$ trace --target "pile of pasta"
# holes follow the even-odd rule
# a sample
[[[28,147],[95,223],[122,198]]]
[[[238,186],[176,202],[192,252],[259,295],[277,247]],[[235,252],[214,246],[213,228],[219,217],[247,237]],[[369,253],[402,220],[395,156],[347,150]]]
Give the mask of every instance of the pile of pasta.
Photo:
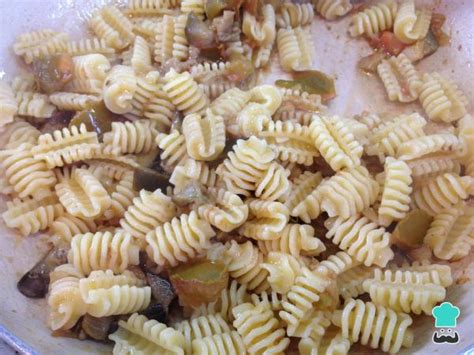
[[[434,306],[446,298],[446,289],[454,282],[448,262],[467,257],[474,242],[474,208],[469,200],[474,191],[474,127],[472,117],[466,114],[467,99],[454,83],[436,73],[419,73],[405,54],[382,61],[377,69],[391,99],[403,102],[420,101],[426,117],[416,112],[389,118],[370,113],[350,118],[325,114],[320,95],[268,85],[238,86],[224,76],[231,62],[203,62],[182,71],[177,63],[189,61],[190,51],[184,29],[189,14],[205,19],[203,0],[131,0],[127,8],[107,6],[94,13],[88,24],[97,37],[71,41],[66,33],[44,30],[19,35],[13,49],[28,64],[45,57],[65,53],[72,56],[74,77],[61,92],[41,93],[31,73],[18,76],[10,83],[0,81],[0,121],[7,137],[0,152],[1,193],[10,197],[2,217],[6,225],[25,237],[38,232],[50,234],[50,242],[68,248],[67,263],[52,271],[48,297],[50,327],[54,330],[72,329],[86,313],[96,318],[128,314],[109,338],[115,343],[114,354],[136,353],[203,354],[285,353],[294,339],[301,354],[346,354],[355,342],[392,353],[413,344],[413,316],[430,313]],[[259,17],[244,9],[242,19],[233,21],[234,39],[226,43],[224,54],[232,59],[235,53],[249,58],[257,69],[268,64],[275,41],[281,67],[290,72],[312,68],[309,26],[316,12],[330,21],[349,12],[351,2],[318,0],[311,4],[284,3],[275,14],[273,5],[263,5]],[[189,310],[190,318],[168,325],[139,314],[154,302],[151,287],[134,270],[143,255],[164,275],[173,267],[203,259],[224,262],[230,281],[214,301]],[[416,11],[412,0],[379,4],[354,15],[349,34],[375,33],[393,26],[395,35],[408,43],[423,37],[431,12]],[[433,218],[423,242],[430,254],[426,260],[402,263],[394,261],[399,252],[392,237],[393,228],[415,210],[422,210]],[[82,124],[43,133],[38,127],[59,111],[84,111],[102,101],[110,112],[124,116],[102,135]],[[170,173],[168,189],[134,189],[134,175],[141,156],[158,151],[163,169]],[[207,199],[182,206],[174,197],[199,183]],[[173,62],[166,72],[158,70]],[[180,126],[174,119],[183,116]]]

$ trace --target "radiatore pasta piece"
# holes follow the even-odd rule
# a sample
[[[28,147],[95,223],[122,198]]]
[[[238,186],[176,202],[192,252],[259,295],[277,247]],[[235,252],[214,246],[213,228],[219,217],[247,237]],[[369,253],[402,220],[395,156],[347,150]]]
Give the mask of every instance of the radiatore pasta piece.
[[[348,0],[314,0],[313,3],[315,7],[316,12],[326,19],[329,20],[334,20],[339,17],[346,15],[352,8],[352,3]]]
[[[409,44],[426,37],[430,27],[432,12],[428,8],[424,7],[420,10],[416,12],[414,0],[403,0],[399,6],[393,27],[393,31],[398,40],[404,43]]]
[[[283,70],[288,72],[305,70],[310,69],[312,61],[312,49],[311,45],[310,34],[306,32],[306,30],[300,27],[295,28],[284,28],[278,30],[277,35],[277,44],[280,64]]]
[[[18,110],[18,105],[13,91],[9,85],[4,81],[0,79],[0,132],[5,125],[13,121],[14,117]]]
[[[373,37],[380,32],[391,29],[395,20],[398,9],[397,2],[391,1],[385,2],[381,2],[367,8],[353,15],[349,29],[350,35],[354,37],[365,34],[370,37]]]

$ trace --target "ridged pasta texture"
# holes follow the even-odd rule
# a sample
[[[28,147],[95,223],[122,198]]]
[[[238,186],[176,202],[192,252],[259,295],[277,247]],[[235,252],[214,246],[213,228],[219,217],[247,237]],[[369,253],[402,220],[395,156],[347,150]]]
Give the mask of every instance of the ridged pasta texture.
[[[7,201],[7,210],[2,213],[2,217],[7,227],[17,229],[24,237],[46,229],[51,226],[55,219],[62,216],[65,212],[62,206],[54,195],[51,195],[39,200],[31,199],[33,198],[19,199],[14,199],[11,201]]]
[[[277,31],[277,45],[278,49],[280,66],[281,66],[283,70],[288,72],[306,70],[310,68],[312,63],[312,48],[310,35],[305,28],[299,27],[294,28],[288,27],[290,28],[282,28]]]
[[[97,229],[96,223],[92,220],[84,219],[84,220],[69,214],[66,214],[54,220],[51,226],[51,231],[53,235],[68,243],[70,243],[73,237],[79,234],[84,234],[90,232],[95,233]]]
[[[116,49],[122,49],[128,46],[132,43],[135,36],[133,32],[133,25],[127,16],[126,16],[117,8],[113,6],[106,6],[95,13],[89,21],[89,25],[96,35],[100,38],[104,39],[107,44]]]
[[[418,97],[422,84],[421,76],[408,58],[402,53],[397,56],[382,61],[377,67],[378,74],[384,85],[390,101],[409,102],[415,101]]]
[[[315,232],[313,227],[309,225],[292,224],[290,223],[285,226],[282,231],[278,233],[279,238],[271,240],[258,240],[258,248],[265,254],[275,251],[276,252],[283,252],[298,257],[301,255],[306,256],[317,256],[326,249],[322,241],[315,236]]]
[[[2,128],[7,124],[14,120],[14,115],[18,112],[18,107],[13,90],[4,80],[0,80],[0,128]]]
[[[405,162],[388,157],[385,162],[384,181],[382,191],[382,196],[379,209],[378,208],[379,220],[382,225],[387,226],[393,221],[403,219],[406,215],[410,208],[409,204],[411,200],[410,196],[412,191],[411,184],[412,183],[411,170]]]
[[[419,100],[429,118],[433,120],[445,122],[453,122],[463,117],[466,113],[466,108],[468,105],[468,100],[465,95],[452,80],[444,78],[439,74],[435,72],[430,74],[426,73],[423,76],[422,84],[419,90]]]
[[[233,88],[228,90],[218,97],[211,103],[210,108],[214,114],[223,117],[226,123],[226,125],[232,123],[232,122],[248,103],[252,96],[250,92],[241,90],[238,88]]]
[[[352,3],[348,0],[314,0],[313,3],[315,7],[316,12],[323,17],[328,20],[334,20],[339,17],[346,15],[352,8]]]
[[[119,320],[117,331],[109,335],[109,339],[114,342],[113,354],[124,355],[128,353],[173,354],[184,354],[185,338],[180,332],[157,321],[152,319],[150,320],[144,316],[134,312],[127,321]]]
[[[458,260],[468,255],[474,243],[474,208],[464,202],[460,202],[448,209],[444,209],[436,214],[428,230],[423,243],[428,246],[436,257],[443,260]]]
[[[152,63],[151,50],[149,45],[145,39],[140,36],[136,36],[133,45],[130,49],[123,53],[123,65],[130,65],[134,69],[135,73],[140,74],[145,74],[152,70]]]
[[[337,276],[337,283],[339,295],[346,300],[357,297],[365,292],[363,288],[363,282],[367,279],[372,278],[374,271],[375,267],[367,267],[363,265],[359,265],[349,269]]]
[[[40,159],[45,161],[48,168],[61,167],[65,165],[93,158],[100,146],[96,132],[88,132],[85,125],[81,124],[79,128],[75,125],[70,128],[64,128],[61,130],[57,130],[52,133],[41,134],[38,139],[38,143],[31,151],[35,159]]]
[[[331,325],[330,316],[329,312],[325,312],[318,310],[311,310],[305,318],[292,333],[292,337],[303,338],[310,338],[316,340],[322,338],[326,334],[327,328]]]
[[[273,240],[278,239],[280,234],[289,221],[289,212],[286,206],[280,202],[268,201],[255,199],[251,199],[246,201],[248,205],[250,217],[246,223],[239,229],[239,233],[247,237],[258,240]]]
[[[336,116],[327,117],[314,115],[310,128],[311,136],[316,147],[322,156],[334,171],[338,171],[345,168],[351,168],[360,165],[360,159],[363,152],[363,148],[360,144],[354,137],[342,120]]]
[[[43,160],[35,159],[31,151],[32,147],[30,143],[24,143],[16,148],[0,151],[0,165],[3,169],[3,173],[8,183],[18,195],[18,197],[23,198],[30,196],[37,199],[49,195],[51,188],[56,184],[57,180],[53,171],[48,169],[47,165]]]
[[[145,235],[160,225],[171,220],[177,213],[176,207],[171,198],[162,193],[160,189],[150,192],[143,189],[140,191],[139,195],[133,199],[133,204],[128,208],[120,222],[121,227],[128,232],[134,237],[144,239]]]
[[[90,109],[92,105],[96,104],[100,102],[100,98],[94,95],[82,94],[73,93],[65,92],[57,92],[49,96],[49,99],[53,105],[55,105],[59,110],[70,111],[80,111]]]
[[[350,35],[354,37],[366,34],[365,35],[372,37],[376,36],[378,33],[386,30],[390,30],[393,26],[398,9],[397,2],[391,1],[384,3],[385,2],[378,3],[363,10],[352,16],[349,31]]]
[[[227,246],[226,257],[229,262],[228,267],[230,276],[238,281],[241,285],[246,285],[248,290],[256,293],[260,293],[268,289],[270,286],[267,279],[268,271],[261,267],[264,259],[263,254],[249,241],[242,244],[239,244],[232,240]]]
[[[215,234],[210,224],[205,220],[198,217],[197,213],[193,211],[189,215],[183,214],[179,217],[174,218],[169,222],[157,227],[146,235],[146,239],[147,245],[146,249],[149,256],[159,265],[167,265],[175,266],[181,263],[186,262],[195,258],[209,248],[211,244],[210,240]]]
[[[172,174],[171,173],[170,181],[175,187],[176,191],[182,190],[186,185],[192,181],[196,181],[206,187],[215,187],[217,180],[217,175],[215,169],[210,167],[204,162],[191,159],[187,159],[180,165],[175,167]]]
[[[413,198],[415,205],[429,214],[435,216],[447,209],[451,208],[458,202],[467,198],[472,192],[472,187],[474,183],[471,176],[460,177],[458,174],[445,173],[445,174],[438,176],[427,181],[425,185],[414,191]]]
[[[149,286],[144,286],[144,282],[136,277],[131,271],[124,271],[121,275],[116,275],[110,270],[103,271],[101,270],[92,271],[88,278],[83,278],[79,280],[79,289],[83,300],[86,304],[87,313],[95,317],[103,317],[107,316],[133,313],[144,309],[149,305],[151,298],[151,290]]]
[[[407,263],[402,264],[402,266],[398,267],[391,267],[391,270],[396,271],[409,271],[409,272],[423,275],[427,282],[431,283],[445,287],[450,287],[453,283],[453,278],[450,265],[435,264],[431,264],[426,260],[421,262],[417,261],[413,262],[411,265]]]
[[[8,136],[4,146],[5,150],[17,148],[24,143],[28,143],[34,145],[36,144],[41,133],[40,131],[28,122],[19,120],[14,120],[16,121],[8,125],[8,128],[6,128],[6,132],[8,132]]]
[[[343,337],[341,332],[340,331],[336,332],[331,332],[331,334],[325,333],[326,334],[322,337],[314,339],[313,337],[306,337],[301,339],[298,344],[298,349],[301,355],[329,354],[338,354],[343,355],[348,354],[351,346],[351,342],[346,338]]]
[[[139,120],[134,122],[112,122],[112,130],[105,133],[103,138],[104,148],[104,153],[109,154],[121,155],[131,153],[135,154],[148,153],[155,147],[155,140],[158,133],[152,121],[148,120]]]
[[[367,345],[373,349],[380,349],[385,352],[396,353],[403,347],[411,347],[414,338],[412,330],[407,328],[413,323],[412,318],[408,315],[403,313],[399,313],[381,306],[377,306],[370,302],[365,303],[360,300],[349,299],[346,303],[342,311],[336,311],[333,315],[333,322],[341,328],[343,337],[348,339],[352,342],[359,342],[363,345]]]
[[[314,16],[314,10],[312,5],[308,3],[304,4],[284,3],[280,8],[276,20],[277,25],[282,28],[303,26],[311,24]]]
[[[419,137],[403,143],[397,150],[397,155],[400,160],[411,160],[423,157],[425,156],[437,154],[439,156],[450,156],[454,158],[462,154],[463,143],[456,135],[449,133],[441,133]]]
[[[110,207],[112,202],[109,194],[98,178],[86,169],[78,168],[71,171],[70,176],[63,177],[59,183],[55,187],[56,192],[61,203],[70,215],[84,219],[95,218],[101,215],[104,211]]]
[[[236,330],[227,332],[193,340],[192,345],[192,353],[198,355],[226,354],[246,354],[246,348],[242,338]]]
[[[169,95],[171,102],[175,105],[177,109],[181,111],[186,115],[197,113],[197,114],[204,113],[205,109],[209,104],[208,99],[188,72],[178,73],[172,69],[165,75],[164,79],[166,83],[163,87],[163,90]]]
[[[172,130],[169,134],[161,133],[157,134],[155,142],[162,151],[160,157],[163,162],[165,166],[172,168],[185,162],[189,157],[186,147],[186,141],[184,135],[177,130]]]
[[[46,118],[51,117],[56,110],[55,106],[51,104],[51,103],[47,95],[37,93],[28,91],[20,91],[15,94],[15,99],[18,106],[17,115],[25,117],[31,117],[37,119],[37,121],[42,121]]]
[[[421,39],[425,38],[429,30],[432,16],[431,10],[426,7],[422,7],[422,9],[416,12],[414,0],[403,0],[399,6],[393,27],[393,31],[398,40],[404,43],[409,44]]]
[[[115,65],[110,71],[105,79],[102,93],[104,102],[107,108],[114,113],[119,114],[124,114],[132,111],[132,100],[138,88],[136,75],[132,67],[123,65]]]
[[[114,59],[116,54],[115,49],[108,45],[104,39],[93,37],[95,38],[85,38],[74,41],[69,41],[67,44],[66,52],[72,56],[80,56],[88,54],[101,54],[110,59]]]
[[[294,180],[289,194],[284,204],[288,207],[291,216],[298,217],[308,223],[312,218],[316,218],[319,214],[319,203],[316,199],[315,190],[322,180],[321,173],[314,173],[306,171]]]
[[[230,332],[232,330],[227,321],[223,319],[221,315],[217,314],[218,315],[212,315],[202,316],[188,320],[181,321],[173,326],[173,327],[185,336],[186,344],[185,349],[187,354],[192,352],[192,342],[196,339],[200,339],[211,336]]]
[[[16,55],[22,56],[27,64],[31,64],[35,59],[50,56],[64,52],[66,50],[67,44],[69,38],[67,34],[60,32],[56,32],[49,29],[45,29],[43,30],[20,34],[13,45],[13,50]]]
[[[356,215],[347,219],[341,217],[328,219],[324,225],[329,229],[325,236],[361,263],[367,266],[375,264],[381,267],[385,267],[390,260],[395,256],[390,247],[390,233],[386,232],[384,228],[378,226],[374,223],[370,222],[368,218],[364,217],[360,217]]]
[[[210,198],[216,202],[212,204],[206,204],[199,206],[198,211],[199,216],[207,221],[213,226],[224,232],[230,232],[245,223],[248,217],[249,209],[248,205],[245,204],[239,196],[229,191],[223,189],[209,188],[207,192]]]
[[[197,160],[211,161],[217,158],[222,152],[225,146],[226,137],[224,119],[220,116],[213,114],[211,110],[207,110],[205,117],[202,117],[198,114],[191,114],[186,116],[183,121],[182,131],[185,138],[187,152],[190,157]]]
[[[86,275],[90,274],[94,270],[111,270],[115,273],[120,273],[132,265],[137,265],[139,262],[139,247],[135,243],[130,234],[122,231],[112,232],[103,232],[80,234],[75,235],[71,241],[71,248],[68,254],[68,261],[75,266],[77,270]]]
[[[262,265],[269,273],[269,274],[267,279],[273,292],[281,294],[286,294],[290,291],[291,285],[293,285],[297,276],[301,275],[301,268],[305,266],[304,262],[300,259],[291,255],[278,252],[271,252],[265,257],[265,261]]]
[[[233,308],[234,321],[233,324],[237,331],[241,336],[248,352],[254,354],[275,353],[284,353],[289,344],[290,339],[285,336],[285,331],[280,325],[278,319],[274,316],[273,311],[262,303],[256,306],[250,303],[244,303]]]
[[[266,173],[272,162],[275,158],[275,154],[268,146],[266,142],[255,137],[251,137],[246,140],[238,140],[233,147],[233,151],[228,153],[228,156],[216,171],[219,177],[223,182],[229,191],[249,197],[251,191],[255,191],[256,185]]]
[[[376,269],[373,278],[365,280],[363,284],[364,291],[368,292],[373,303],[382,306],[395,310],[397,312],[421,314],[422,312],[428,315],[431,315],[433,307],[439,302],[445,299],[446,291],[444,287],[430,282],[429,276],[425,274],[408,271],[396,270],[398,271]]]

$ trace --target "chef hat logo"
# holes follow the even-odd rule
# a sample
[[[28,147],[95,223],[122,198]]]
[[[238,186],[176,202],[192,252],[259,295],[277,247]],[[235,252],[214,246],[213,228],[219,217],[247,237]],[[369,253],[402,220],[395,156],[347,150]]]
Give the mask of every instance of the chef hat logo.
[[[460,315],[460,311],[458,307],[454,306],[449,302],[443,302],[442,304],[433,308],[432,314],[435,319],[435,327],[439,328],[450,327],[456,327],[457,319]]]

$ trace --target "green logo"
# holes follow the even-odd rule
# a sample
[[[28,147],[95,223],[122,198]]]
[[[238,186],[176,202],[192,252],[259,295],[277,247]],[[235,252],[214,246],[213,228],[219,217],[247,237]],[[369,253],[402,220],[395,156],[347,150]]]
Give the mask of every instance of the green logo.
[[[449,302],[443,302],[442,304],[433,308],[432,314],[435,319],[435,328],[449,328],[456,327],[457,323],[457,319],[460,315],[460,311],[458,307],[454,306]]]

